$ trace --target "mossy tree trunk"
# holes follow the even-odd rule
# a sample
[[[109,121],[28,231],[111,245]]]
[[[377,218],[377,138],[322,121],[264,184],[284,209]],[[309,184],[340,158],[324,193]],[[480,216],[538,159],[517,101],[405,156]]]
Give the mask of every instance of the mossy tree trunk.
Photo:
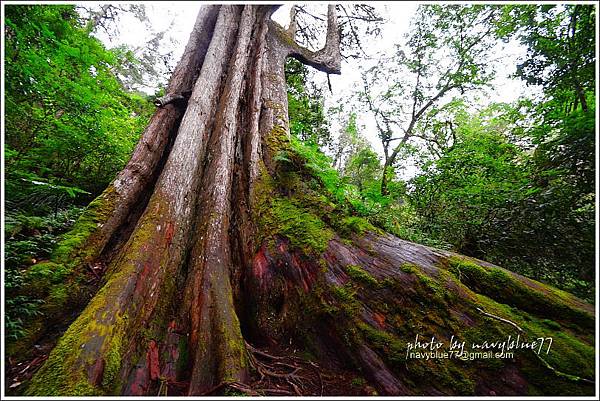
[[[350,369],[381,394],[523,394],[539,392],[554,394],[590,394],[594,387],[563,373],[584,377],[593,376],[593,308],[570,296],[491,265],[399,240],[342,211],[328,199],[329,193],[311,173],[301,155],[295,153],[289,138],[284,62],[289,55],[326,73],[340,73],[339,35],[334,6],[329,7],[326,46],[314,53],[296,44],[292,29],[285,30],[270,19],[274,7],[222,5],[202,8],[184,57],[169,88],[168,99],[180,99],[158,110],[127,167],[113,183],[115,198],[98,235],[96,258],[102,248],[109,255],[102,286],[60,340],[27,389],[28,395],[109,395],[205,394],[234,388],[248,393],[281,394],[282,389],[260,389],[263,380],[280,380],[297,394],[312,392],[299,377],[307,364],[332,371]],[[496,338],[513,332],[517,326],[530,337],[555,335],[553,350],[542,363],[531,351],[499,363],[405,360],[406,347],[417,335],[447,340],[453,334],[464,341]],[[279,367],[290,349],[305,351],[307,363],[292,355],[296,370],[284,374],[258,360],[257,354]],[[552,388],[543,387],[548,373],[557,375]],[[192,87],[187,103],[179,95]],[[118,232],[122,244],[110,240]]]

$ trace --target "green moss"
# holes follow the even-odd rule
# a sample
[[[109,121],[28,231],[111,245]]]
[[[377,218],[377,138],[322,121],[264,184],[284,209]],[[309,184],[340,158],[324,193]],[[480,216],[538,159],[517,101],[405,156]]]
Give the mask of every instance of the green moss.
[[[124,285],[127,285],[126,275],[122,273],[111,277],[108,282],[97,294],[86,308],[65,333],[50,354],[48,359],[40,369],[33,377],[26,393],[28,395],[57,396],[82,395],[100,395],[114,392],[120,386],[117,379],[122,357],[123,336],[127,333],[126,327],[127,315],[121,315],[116,308],[115,300],[121,292]],[[102,384],[98,387],[92,386],[87,376],[87,368],[94,365],[99,354],[103,358],[105,364]]]
[[[246,368],[248,364],[246,349],[243,337],[242,338],[239,322],[234,312],[233,315],[233,324],[226,324],[224,320],[221,326],[221,362],[219,375],[222,381],[236,381],[240,379],[239,374],[240,370]],[[232,312],[233,310],[233,304],[230,305]]]
[[[114,209],[114,205],[117,199],[117,195],[113,186],[111,184],[103,193],[103,194],[90,203],[75,223],[72,229],[62,236],[61,240],[53,252],[51,258],[54,262],[63,263],[70,267],[74,266],[82,260],[89,260],[97,255],[99,251],[95,246],[87,246],[93,234],[97,232],[106,221]]]
[[[347,265],[345,268],[346,272],[353,280],[372,286],[378,286],[379,282],[372,276],[366,271],[357,265]]]
[[[549,328],[556,331],[560,331],[561,329],[561,325],[552,320],[548,319],[543,319],[541,322]]]
[[[359,387],[359,388],[363,387],[367,385],[367,383],[365,379],[361,377],[355,377],[357,378],[353,378],[350,384],[354,387]]]
[[[313,253],[319,254],[325,251],[327,248],[329,240],[333,237],[333,232],[317,217],[304,209],[297,206],[291,200],[284,198],[276,198],[271,201],[269,210],[263,218],[262,226],[272,235],[280,235],[288,238],[292,247],[299,249],[308,254]]]
[[[413,274],[418,280],[418,285],[417,290],[420,294],[423,300],[430,304],[434,304],[445,309],[452,295],[447,291],[441,282],[446,280],[446,275],[440,274],[437,278],[433,278],[423,272],[419,266],[413,264],[405,263],[400,267],[403,272]]]
[[[123,342],[122,335],[117,333],[111,337],[110,337],[105,356],[105,366],[103,374],[102,387],[106,389],[115,389],[119,387],[117,385],[118,381],[118,376],[121,366]],[[112,393],[112,390],[107,393]]]
[[[360,310],[361,306],[360,302],[356,298],[356,290],[350,285],[343,286],[330,286],[331,292],[338,302],[333,307],[334,315],[342,311],[347,318],[356,316]]]
[[[378,330],[367,324],[362,322],[357,324],[360,331],[369,345],[380,352],[392,365],[398,367],[405,363],[406,343],[402,341],[390,333],[382,330]]]
[[[395,281],[391,278],[388,277],[384,279],[379,281],[381,287],[392,289],[395,285]]]
[[[287,152],[289,148],[289,139],[285,127],[278,125],[274,125],[270,133],[265,138],[268,149],[270,154],[275,155],[280,154],[285,155],[287,160]],[[272,103],[267,105],[272,108],[277,112],[281,107],[281,105],[277,105]]]
[[[475,391],[475,382],[471,379],[466,372],[469,370],[462,366],[457,366],[453,363],[443,363],[443,368],[434,374],[435,378],[445,387],[450,388],[458,395],[473,395]]]
[[[336,221],[336,230],[341,236],[345,237],[349,237],[353,234],[356,234],[360,236],[364,235],[366,232],[381,233],[381,230],[375,227],[365,219],[361,217],[354,216],[342,217],[337,223]]]
[[[355,290],[350,286],[331,286],[332,292],[339,301],[346,303],[351,303],[356,302],[355,296],[356,294]]]
[[[407,273],[412,274],[419,270],[420,269],[416,266],[412,264],[408,263],[405,263],[400,266],[400,267],[403,272]]]
[[[592,338],[588,344],[578,337],[574,333],[562,328],[559,324],[550,319],[541,319],[524,311],[505,304],[501,304],[486,296],[478,295],[477,302],[487,312],[511,321],[515,323],[526,332],[520,334],[530,341],[539,338],[552,338],[551,350],[546,354],[546,345],[540,356],[557,370],[567,374],[590,378],[594,377],[594,361],[595,355]],[[507,324],[494,322],[495,326],[503,325],[503,332],[514,335],[519,334],[516,329]],[[539,368],[547,374],[555,375],[542,365],[542,361],[536,361],[535,356],[529,355],[530,360],[539,365]]]
[[[500,268],[480,266],[473,261],[462,258],[453,257],[448,259],[447,267],[462,283],[475,292],[486,295],[500,302],[515,306],[521,309],[543,317],[551,317],[558,316],[562,319],[573,322],[583,328],[594,328],[594,319],[591,314],[579,308],[574,297],[541,283],[534,282],[537,288],[528,285],[516,276]]]

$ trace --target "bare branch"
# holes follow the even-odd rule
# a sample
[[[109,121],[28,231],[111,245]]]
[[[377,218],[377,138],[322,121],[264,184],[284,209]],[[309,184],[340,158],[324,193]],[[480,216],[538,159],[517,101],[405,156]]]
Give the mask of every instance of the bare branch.
[[[319,21],[325,21],[325,19],[323,17],[315,15],[311,13],[303,6],[296,5],[295,8],[299,11],[306,14],[315,19]]]
[[[328,5],[328,20],[325,46],[321,50],[314,52],[304,47],[299,45],[296,41],[289,37],[288,32],[282,30],[280,26],[274,23],[273,25],[280,35],[285,35],[281,40],[288,49],[288,55],[294,57],[305,64],[313,67],[320,71],[330,74],[341,74],[340,38],[335,10],[335,5]]]
[[[368,57],[368,56],[362,47],[361,42],[357,33],[352,23],[350,14],[349,14],[344,6],[340,6],[344,13],[346,18],[348,18],[348,24],[350,28],[350,31],[357,45],[361,52],[362,52],[363,56]],[[358,19],[363,19],[361,18],[360,18],[354,17]]]

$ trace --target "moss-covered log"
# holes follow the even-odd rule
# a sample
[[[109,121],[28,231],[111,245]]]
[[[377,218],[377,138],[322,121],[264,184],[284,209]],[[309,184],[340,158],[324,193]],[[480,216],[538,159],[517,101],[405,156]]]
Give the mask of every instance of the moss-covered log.
[[[225,5],[208,8],[218,11],[213,31],[205,32],[206,53],[172,146],[168,146],[156,183],[147,186],[148,197],[123,245],[106,243],[112,254],[101,289],[65,333],[26,389],[27,395],[196,395],[237,392],[249,394],[337,394],[326,381],[332,377],[350,378],[360,389],[355,394],[408,395],[525,395],[530,394],[589,395],[594,393],[594,308],[572,296],[484,262],[400,240],[382,232],[344,208],[311,171],[303,155],[295,151],[288,134],[287,103],[283,64],[290,55],[328,73],[339,72],[339,47],[334,6],[329,7],[327,45],[316,54],[298,46],[288,32],[269,19],[274,7]],[[510,356],[469,360],[469,354],[443,359],[418,358],[411,354],[440,342],[460,344],[481,352],[504,345]]]

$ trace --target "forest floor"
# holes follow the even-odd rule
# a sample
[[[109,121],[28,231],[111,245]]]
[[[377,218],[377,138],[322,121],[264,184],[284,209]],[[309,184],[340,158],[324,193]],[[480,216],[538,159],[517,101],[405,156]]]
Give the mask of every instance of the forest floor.
[[[338,365],[321,366],[315,362],[308,356],[291,347],[272,346],[258,349],[247,343],[252,371],[251,380],[247,384],[235,383],[222,383],[205,394],[241,395],[296,396],[370,396],[377,395],[376,390],[367,384],[365,380],[355,372]]]
[[[5,392],[7,396],[22,396],[20,387],[31,379],[33,375],[42,365],[44,361],[48,358],[49,354],[62,334],[65,332],[68,325],[61,330],[56,331],[38,343],[34,345],[30,356],[25,360],[17,361],[10,357],[7,357],[5,375]]]
[[[251,375],[248,383],[221,383],[201,395],[232,395],[277,396],[370,396],[377,395],[376,390],[354,371],[338,366],[321,366],[302,353],[292,347],[273,346],[257,348],[247,344],[251,366]],[[69,325],[59,327],[33,347],[30,357],[26,360],[18,361],[8,358],[6,368],[6,396],[19,396],[22,392],[21,386],[26,384],[47,358],[53,347]],[[162,390],[162,395],[185,396],[187,391],[187,383],[168,383]]]

